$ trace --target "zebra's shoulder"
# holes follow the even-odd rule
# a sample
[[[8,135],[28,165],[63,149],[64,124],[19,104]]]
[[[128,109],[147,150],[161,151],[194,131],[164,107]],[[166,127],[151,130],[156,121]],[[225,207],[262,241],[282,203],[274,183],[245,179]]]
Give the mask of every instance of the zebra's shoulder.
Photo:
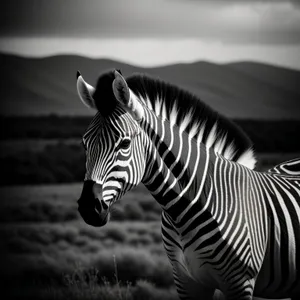
[[[268,172],[273,173],[283,174],[292,175],[299,175],[300,177],[300,158],[296,158],[279,164],[272,168],[268,170]]]

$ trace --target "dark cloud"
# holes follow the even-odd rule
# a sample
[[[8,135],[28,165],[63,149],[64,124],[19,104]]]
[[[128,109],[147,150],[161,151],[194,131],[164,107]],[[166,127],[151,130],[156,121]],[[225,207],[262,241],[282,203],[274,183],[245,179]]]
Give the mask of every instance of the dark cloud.
[[[174,1],[178,1],[197,2],[200,4],[206,3],[209,2],[212,4],[213,3],[218,5],[222,5],[239,4],[245,3],[246,4],[256,4],[263,3],[267,4],[274,5],[281,3],[289,3],[293,5],[297,8],[300,8],[300,0],[169,0],[170,2]]]
[[[172,1],[192,1],[202,3],[208,2],[213,3],[211,2],[218,3],[228,4],[233,3],[250,3],[248,4],[255,3],[268,3],[272,4],[277,3],[288,3],[299,4],[299,0],[169,0]]]
[[[91,6],[95,5],[95,1],[90,1],[89,5],[83,4],[83,2],[76,0],[67,0],[63,1],[55,0],[51,1],[39,0],[34,0],[22,1],[12,0],[5,3],[5,9],[2,9],[0,13],[0,34],[9,36],[12,35],[41,35],[53,34],[57,35],[61,34],[74,32],[83,27],[79,24],[87,24],[88,17],[89,15],[91,21],[97,17],[97,10],[91,9]]]
[[[10,0],[0,12],[0,36],[32,37],[36,36],[47,37],[86,37],[101,38],[106,37],[126,38],[130,37],[183,38],[211,39],[228,42],[241,43],[290,44],[300,43],[300,8],[294,9],[288,3],[299,4],[299,1],[277,0],[229,0],[225,1],[173,0],[117,0],[113,1],[95,0],[84,1],[78,0],[22,0]],[[268,3],[266,7],[259,5]]]

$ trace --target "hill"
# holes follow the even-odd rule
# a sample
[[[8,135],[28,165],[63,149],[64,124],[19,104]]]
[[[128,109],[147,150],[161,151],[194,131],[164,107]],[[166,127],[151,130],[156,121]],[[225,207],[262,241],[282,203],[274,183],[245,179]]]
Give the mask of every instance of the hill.
[[[76,90],[76,71],[80,70],[86,80],[91,84],[95,84],[99,73],[112,68],[120,68],[124,75],[128,76],[135,72],[147,73],[187,89],[196,94],[204,101],[227,117],[245,119],[262,119],[266,120],[277,119],[300,119],[300,71],[292,70],[259,63],[245,62],[226,64],[216,64],[203,61],[189,64],[179,64],[153,68],[142,68],[111,60],[103,59],[93,59],[70,55],[65,55],[42,58],[27,58],[4,54],[0,54],[1,76],[1,113],[5,115],[39,115],[44,114],[73,115],[88,115],[93,113],[85,108],[79,101]]]

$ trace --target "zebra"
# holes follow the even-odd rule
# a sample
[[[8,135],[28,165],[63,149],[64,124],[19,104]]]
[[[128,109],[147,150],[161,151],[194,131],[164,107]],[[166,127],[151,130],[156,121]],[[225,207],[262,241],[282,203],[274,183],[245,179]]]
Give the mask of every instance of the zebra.
[[[298,272],[300,265],[300,233],[300,158],[283,163],[266,172],[255,171],[256,158],[250,140],[236,125],[204,103],[196,96],[176,86],[144,74],[135,74],[125,79],[120,70],[110,70],[99,77],[95,88],[86,82],[77,71],[77,90],[82,103],[97,111],[81,140],[86,152],[86,171],[81,195],[78,201],[78,210],[86,223],[96,227],[104,226],[109,220],[111,207],[128,191],[142,182],[148,189],[162,208],[161,227],[163,244],[173,270],[174,282],[180,299],[213,299],[219,298],[250,300],[254,296],[268,298],[296,297],[300,295],[300,276]]]

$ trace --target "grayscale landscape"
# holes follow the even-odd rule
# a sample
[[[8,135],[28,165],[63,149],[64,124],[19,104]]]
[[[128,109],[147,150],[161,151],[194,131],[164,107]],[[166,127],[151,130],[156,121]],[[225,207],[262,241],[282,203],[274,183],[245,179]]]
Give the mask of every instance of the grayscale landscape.
[[[80,196],[84,174],[85,156],[79,141],[92,117],[92,112],[83,107],[76,93],[74,72],[77,67],[94,83],[100,72],[113,67],[121,68],[128,75],[135,71],[151,73],[191,90],[217,109],[232,118],[248,132],[258,153],[258,170],[266,170],[279,163],[300,156],[299,139],[289,139],[300,127],[298,110],[300,95],[299,86],[300,72],[256,63],[240,63],[221,65],[203,62],[186,65],[177,65],[151,69],[141,69],[111,61],[89,59],[72,56],[62,56],[35,60],[2,55],[6,72],[1,75],[6,87],[5,93],[8,103],[1,118],[2,127],[0,162],[6,176],[0,188],[1,200],[1,233],[2,270],[5,275],[5,284],[13,298],[24,299],[178,299],[174,287],[171,268],[162,245],[160,230],[160,207],[142,185],[130,192],[114,206],[111,222],[103,228],[94,228],[84,223],[77,211],[77,200]],[[279,78],[289,78],[281,82]],[[245,110],[245,104],[250,108]]]
[[[170,263],[163,248],[160,225],[161,208],[142,184],[129,192],[113,207],[110,221],[105,227],[97,228],[87,225],[79,214],[77,204],[82,190],[86,160],[82,137],[95,112],[85,107],[79,98],[76,87],[76,74],[78,69],[89,84],[96,85],[99,75],[109,70],[120,69],[125,78],[135,73],[143,73],[175,85],[192,93],[212,108],[237,124],[252,141],[257,160],[256,171],[266,171],[277,164],[300,156],[300,6],[298,0],[257,1],[215,0],[208,1],[196,0],[117,0],[113,1],[97,0],[82,1],[78,0],[12,0],[1,3],[0,16],[0,158],[1,171],[0,192],[0,299],[62,300],[179,300],[175,287]]]
[[[4,113],[12,115],[46,115],[50,114],[67,115],[92,115],[92,111],[83,109],[82,104],[78,101],[75,86],[77,69],[81,72],[87,82],[94,85],[99,75],[104,72],[111,69],[120,69],[125,76],[129,76],[135,73],[145,73],[184,88],[195,94],[217,111],[230,118],[257,119],[267,120],[280,119],[300,119],[299,107],[300,85],[300,71],[261,63],[247,62],[220,64],[202,61],[186,64],[177,64],[160,67],[144,68],[138,67],[112,60],[102,59],[91,59],[86,57],[66,55],[35,59],[2,54],[0,57],[1,67],[0,77],[2,84],[6,87],[3,91],[6,100],[2,109]]]

